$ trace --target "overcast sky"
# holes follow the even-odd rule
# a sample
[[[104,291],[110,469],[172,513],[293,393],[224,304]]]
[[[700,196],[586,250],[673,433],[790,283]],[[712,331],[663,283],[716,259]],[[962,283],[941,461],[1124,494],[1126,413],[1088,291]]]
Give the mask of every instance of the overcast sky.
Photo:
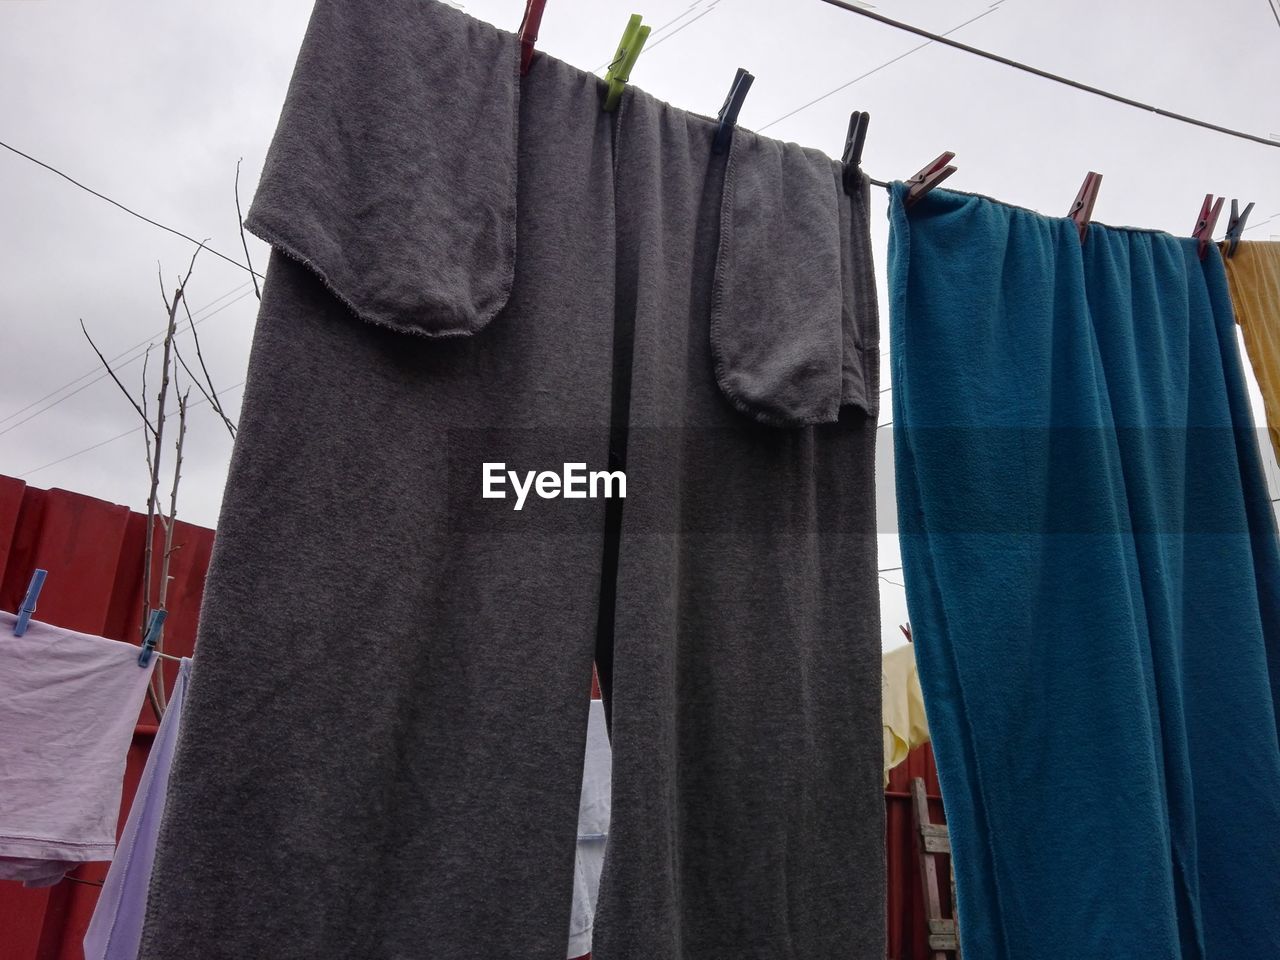
[[[631,81],[678,107],[714,116],[739,65],[757,77],[739,119],[742,125],[839,155],[851,110],[871,112],[863,167],[882,180],[908,176],[945,149],[956,151],[959,170],[948,185],[1064,216],[1089,169],[1105,174],[1094,219],[1189,234],[1205,192],[1256,201],[1250,238],[1280,237],[1280,152],[1121,106],[933,44],[806,107],[799,108],[918,46],[922,40],[814,0],[642,0],[548,0],[538,47],[589,70],[611,57],[629,13],[640,12],[655,29]],[[0,5],[0,139],[134,209],[242,261],[232,188],[237,158],[242,158],[241,197],[248,207],[312,5],[306,0],[180,4],[46,0],[1,0]],[[82,318],[109,357],[145,342],[164,327],[156,264],[170,289],[193,252],[190,244],[127,214],[8,150],[0,150],[0,314],[4,376],[0,383],[0,473],[141,508],[148,486],[136,416],[100,369],[77,325]],[[1280,26],[1267,0],[1106,0],[882,0],[875,10],[941,33],[968,22],[954,38],[1156,105],[1266,136],[1280,134]],[[257,305],[245,271],[202,253],[189,288],[207,361],[234,419]],[[189,521],[214,526],[232,442],[207,406],[192,412],[178,514]],[[454,6],[514,32],[524,0],[476,0]],[[885,641],[894,644],[905,610],[898,571],[882,583]],[[887,225],[880,193],[873,194],[873,242],[883,287]],[[881,521],[893,518],[891,449],[881,444]],[[896,535],[881,536],[881,567],[898,566]],[[265,267],[266,245],[250,237],[254,266]],[[136,385],[140,362],[120,372]],[[1267,451],[1273,491],[1278,473]]]

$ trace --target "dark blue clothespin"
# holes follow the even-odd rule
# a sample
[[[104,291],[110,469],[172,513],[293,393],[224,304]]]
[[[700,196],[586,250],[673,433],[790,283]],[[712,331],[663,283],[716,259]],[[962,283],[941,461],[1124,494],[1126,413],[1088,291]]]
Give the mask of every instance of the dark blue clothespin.
[[[844,166],[843,177],[844,191],[851,195],[857,187],[860,176],[860,164],[869,122],[869,114],[865,112],[854,112],[851,116],[846,139],[842,162]]]
[[[1237,199],[1231,199],[1231,212],[1226,234],[1227,247],[1225,255],[1229,258],[1234,256],[1249,216],[1255,204],[1251,201],[1241,214],[1239,211]]]
[[[540,24],[544,11],[546,0],[527,0],[524,16],[518,32],[518,37],[521,49],[521,67],[520,71],[522,76],[527,74],[532,60]]]
[[[1082,244],[1085,240],[1102,179],[1102,175],[1095,172],[1089,172],[1067,216],[1075,223]]]
[[[1192,234],[1193,239],[1198,240],[1198,255],[1202,261],[1205,257],[1214,231],[1222,209],[1225,198],[1219,198],[1214,203],[1214,194],[1206,194]]]
[[[739,113],[754,79],[753,75],[743,68],[738,68],[732,85],[728,95],[718,114],[718,124],[713,141],[713,152],[719,154],[727,150],[731,141],[733,130],[736,125]]]
[[[14,636],[24,636],[37,605],[37,600],[47,577],[47,570],[41,569],[35,569],[29,587],[20,605],[17,615],[17,621],[14,627]]]
[[[167,611],[158,609],[151,612],[147,631],[144,638],[138,660],[139,666],[144,667],[148,666],[153,652],[158,642],[165,621],[167,617]]]

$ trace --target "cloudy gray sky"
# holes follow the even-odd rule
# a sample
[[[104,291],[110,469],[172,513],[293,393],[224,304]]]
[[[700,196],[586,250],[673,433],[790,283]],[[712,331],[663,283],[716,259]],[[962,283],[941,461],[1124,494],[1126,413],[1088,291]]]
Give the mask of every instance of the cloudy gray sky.
[[[675,106],[714,115],[739,65],[757,76],[739,123],[839,156],[850,110],[865,109],[873,116],[863,166],[882,180],[907,176],[945,149],[956,151],[959,170],[949,184],[1056,215],[1065,214],[1087,170],[1105,174],[1095,219],[1189,233],[1205,192],[1256,200],[1251,238],[1280,237],[1280,149],[1247,143],[1124,107],[933,44],[856,82],[848,83],[921,44],[921,40],[813,0],[548,0],[538,47],[589,70],[610,58],[630,12],[657,26],[631,80]],[[307,0],[181,4],[76,0],[0,0],[0,139],[136,210],[242,260],[232,188],[237,158],[243,158],[241,193],[247,207],[273,130],[311,5]],[[147,476],[135,414],[100,370],[77,325],[82,318],[109,357],[144,343],[164,328],[156,264],[170,287],[191,256],[192,245],[126,214],[8,150],[0,150],[0,358],[0,473],[142,508]],[[1160,106],[1266,136],[1280,133],[1280,28],[1268,0],[1124,0],[881,0],[875,10],[941,33],[968,22],[954,38]],[[233,416],[238,406],[256,304],[244,270],[202,253],[189,289],[207,360]],[[213,527],[232,443],[209,408],[192,411],[179,515]],[[524,0],[469,0],[464,10],[512,31],[519,25]],[[893,643],[905,610],[897,571],[882,583],[886,643]],[[881,444],[881,516],[893,516],[890,450]],[[882,279],[887,223],[876,215],[872,233]],[[881,536],[882,567],[899,565],[895,536]],[[265,266],[266,247],[250,237],[254,265]],[[120,371],[126,382],[137,383],[137,360]],[[1274,459],[1267,457],[1273,489],[1280,489]]]

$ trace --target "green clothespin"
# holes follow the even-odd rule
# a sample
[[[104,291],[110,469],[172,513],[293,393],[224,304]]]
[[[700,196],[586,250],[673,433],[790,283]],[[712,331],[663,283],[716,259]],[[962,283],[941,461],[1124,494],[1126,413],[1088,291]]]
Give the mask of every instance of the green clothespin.
[[[618,105],[625,85],[651,31],[650,27],[642,25],[642,17],[637,13],[630,17],[616,53],[605,78],[608,86],[603,108],[607,112],[612,112]]]

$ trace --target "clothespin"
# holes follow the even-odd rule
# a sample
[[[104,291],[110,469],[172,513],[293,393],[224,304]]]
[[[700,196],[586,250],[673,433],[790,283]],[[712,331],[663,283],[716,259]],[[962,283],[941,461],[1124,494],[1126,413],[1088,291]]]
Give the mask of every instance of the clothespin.
[[[713,141],[713,153],[723,153],[728,149],[741,107],[754,80],[753,75],[743,68],[738,68],[732,85],[728,95],[718,114],[718,124]]]
[[[1206,194],[1192,234],[1193,239],[1198,240],[1198,254],[1201,261],[1205,257],[1224,203],[1225,198],[1219,197],[1214,203],[1214,194]]]
[[[165,621],[167,617],[167,611],[157,609],[151,611],[147,629],[138,659],[139,667],[146,667],[150,662],[152,654],[158,642]]]
[[[642,24],[642,15],[634,14],[630,19],[605,78],[608,85],[603,108],[606,112],[612,112],[618,106],[624,87],[650,33],[651,28]]]
[[[912,630],[909,623],[903,623],[898,627],[903,634],[908,642],[913,642]]]
[[[856,187],[859,176],[861,159],[869,122],[869,114],[865,112],[854,112],[851,116],[846,139],[842,162],[844,166],[843,185],[846,193],[852,193]]]
[[[954,152],[946,151],[906,181],[909,187],[905,202],[908,207],[912,206],[920,199],[954,173],[957,168],[949,163],[955,156]]]
[[[29,587],[19,607],[17,614],[17,621],[14,627],[14,635],[20,637],[24,635],[37,605],[37,600],[47,577],[47,570],[41,569],[35,569]]]
[[[1235,198],[1231,200],[1231,212],[1226,234],[1227,247],[1225,255],[1229,258],[1234,256],[1249,216],[1255,204],[1251,201],[1241,214],[1238,209],[1238,202]]]
[[[1102,175],[1091,171],[1087,175],[1067,216],[1076,224],[1081,242],[1084,242],[1102,179]]]
[[[518,37],[521,49],[521,76],[526,75],[530,67],[541,21],[544,11],[546,0],[527,0],[524,15],[518,33]]]

